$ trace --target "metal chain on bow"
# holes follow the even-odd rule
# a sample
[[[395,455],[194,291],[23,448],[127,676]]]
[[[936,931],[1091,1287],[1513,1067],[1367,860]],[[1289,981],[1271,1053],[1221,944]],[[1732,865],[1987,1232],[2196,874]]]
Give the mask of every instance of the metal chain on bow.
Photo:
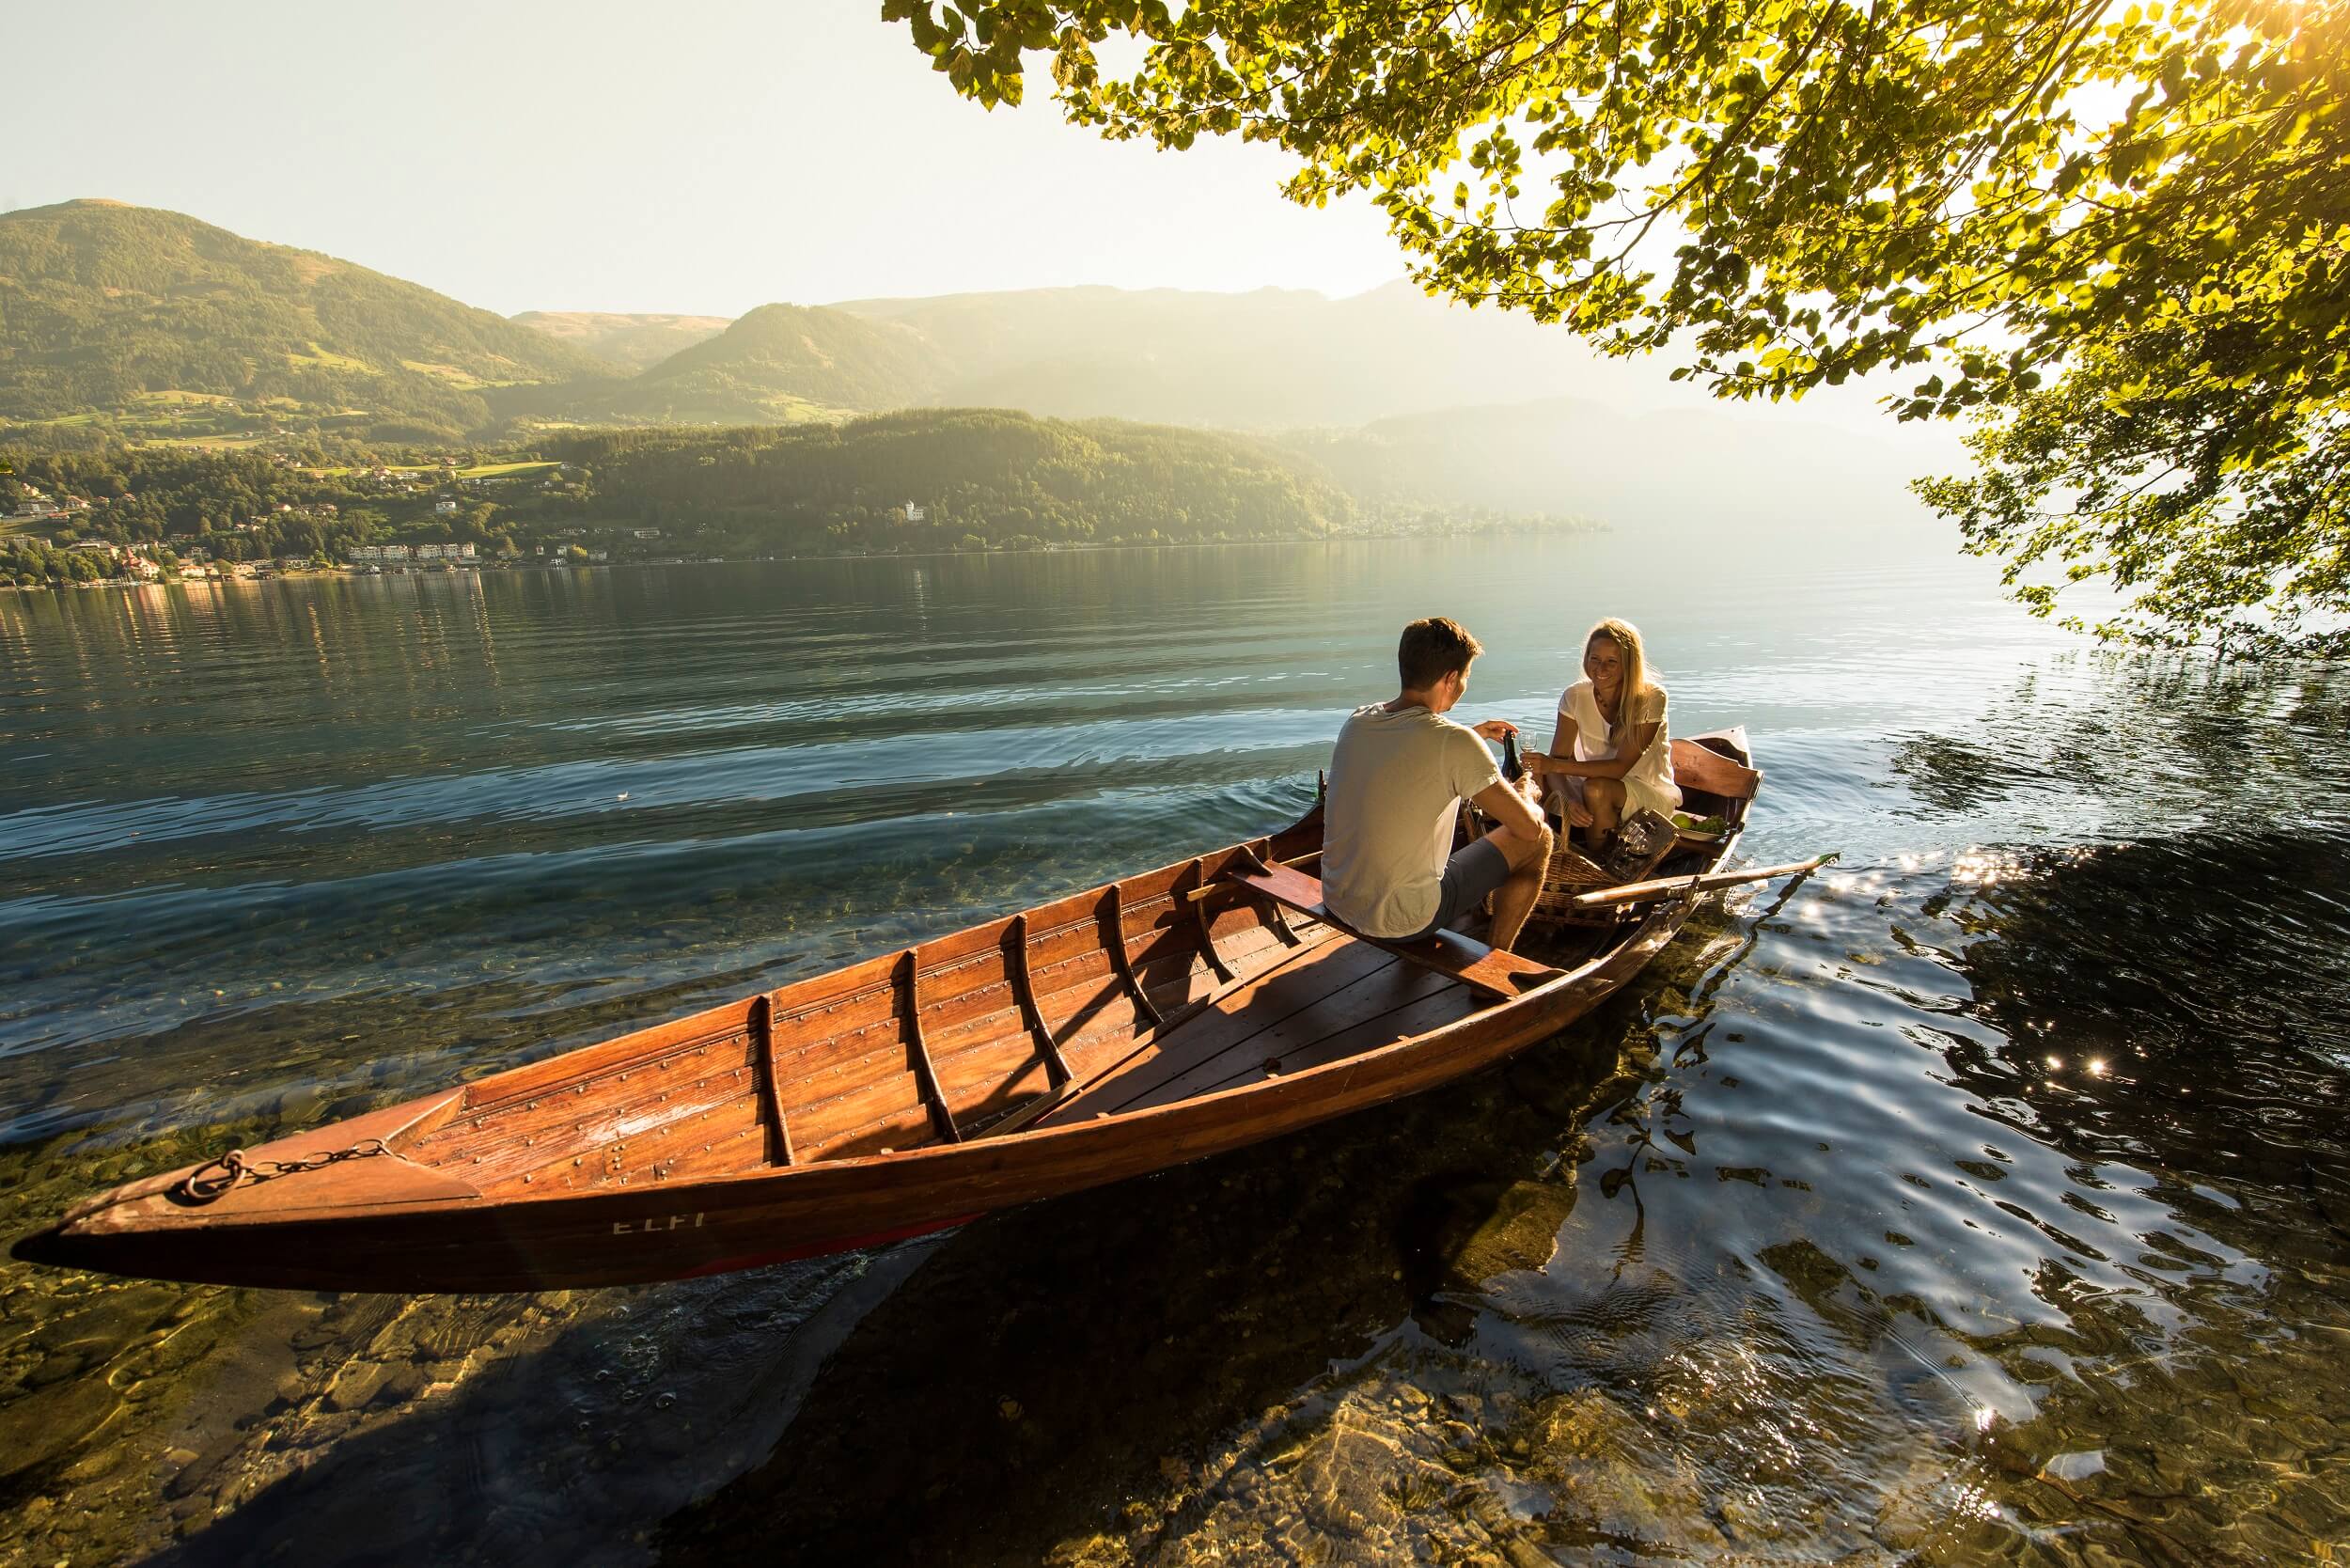
[[[192,1171],[173,1189],[175,1195],[196,1203],[208,1203],[241,1185],[322,1168],[352,1159],[389,1154],[392,1151],[379,1138],[370,1137],[338,1150],[319,1152],[292,1161],[249,1161],[243,1149],[233,1149]]]

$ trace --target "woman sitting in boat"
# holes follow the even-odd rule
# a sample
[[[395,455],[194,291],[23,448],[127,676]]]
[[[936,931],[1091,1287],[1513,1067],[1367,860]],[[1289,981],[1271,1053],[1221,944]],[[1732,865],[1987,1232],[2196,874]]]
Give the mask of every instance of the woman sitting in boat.
[[[1528,771],[1543,781],[1546,801],[1566,824],[1587,828],[1595,841],[1605,842],[1624,817],[1644,808],[1668,816],[1683,804],[1671,767],[1665,689],[1650,678],[1640,634],[1627,621],[1612,618],[1601,620],[1587,635],[1583,656],[1584,679],[1568,688],[1559,699],[1554,736],[1548,753],[1529,753],[1524,760]]]

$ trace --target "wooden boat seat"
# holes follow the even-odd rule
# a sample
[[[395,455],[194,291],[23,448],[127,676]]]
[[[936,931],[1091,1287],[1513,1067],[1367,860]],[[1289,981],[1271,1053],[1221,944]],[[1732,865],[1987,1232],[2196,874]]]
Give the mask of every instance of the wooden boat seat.
[[[1438,931],[1431,936],[1409,940],[1380,938],[1355,930],[1330,913],[1323,901],[1321,881],[1289,866],[1236,861],[1223,877],[1330,926],[1355,940],[1390,951],[1406,961],[1450,977],[1492,996],[1511,1000],[1564,971],[1483,944],[1451,931]]]
[[[1728,801],[1750,800],[1756,795],[1762,776],[1759,771],[1743,765],[1727,756],[1695,740],[1677,738],[1670,743],[1670,757],[1675,783],[1685,792],[1697,792],[1719,796]]]

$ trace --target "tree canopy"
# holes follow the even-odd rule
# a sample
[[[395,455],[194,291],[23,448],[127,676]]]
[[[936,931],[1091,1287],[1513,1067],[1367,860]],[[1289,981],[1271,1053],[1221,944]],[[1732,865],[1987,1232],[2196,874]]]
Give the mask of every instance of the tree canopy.
[[[2147,641],[2341,646],[2350,597],[2350,117],[2344,109],[2350,0],[2191,0],[2169,6],[2054,0],[1196,0],[1174,12],[1159,0],[884,0],[958,91],[987,104],[1019,102],[1031,54],[1049,55],[1055,96],[1073,122],[1178,149],[1207,134],[1274,142],[1299,159],[1287,194],[1310,206],[1356,191],[1378,202],[1424,287],[1561,322],[1616,353],[1665,352],[1722,396],[1778,398],[1906,367],[1908,389],[1886,400],[1902,417],[1968,417],[1976,472],[1919,486],[2044,615],[2064,585],[2102,578],[2121,594],[2097,629]],[[1110,71],[1097,48],[1116,33],[1140,42]]]

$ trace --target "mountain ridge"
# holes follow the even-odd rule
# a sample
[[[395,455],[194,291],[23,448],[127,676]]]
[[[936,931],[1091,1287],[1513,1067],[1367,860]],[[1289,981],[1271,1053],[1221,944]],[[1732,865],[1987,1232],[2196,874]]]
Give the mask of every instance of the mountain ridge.
[[[613,372],[610,363],[440,293],[322,253],[249,239],[188,215],[92,197],[0,214],[0,421],[32,426],[110,418],[168,428],[219,418],[224,400],[242,416],[265,423],[290,417],[404,428],[425,438],[459,437],[492,418],[484,388],[590,378]]]
[[[248,240],[185,215],[90,199],[0,215],[0,438],[83,448],[136,438],[246,443],[274,431],[310,431],[410,445],[547,441],[581,426],[791,426],[912,409],[1001,407],[1064,421],[1104,418],[1245,433],[1312,458],[1362,495],[1406,508],[1454,505],[1632,524],[1744,527],[1764,519],[1916,515],[1908,477],[1964,463],[1886,428],[1880,441],[1775,420],[1764,430],[1714,406],[1656,411],[1643,367],[1599,359],[1565,334],[1513,317],[1445,306],[1402,280],[1341,299],[1283,288],[1228,293],[1099,285],[761,306],[732,321],[656,313],[529,312],[512,321],[324,254]],[[637,369],[583,348],[636,334],[636,356],[675,346]]]
[[[723,332],[734,318],[670,313],[631,313],[531,310],[510,316],[509,320],[629,368],[642,370],[682,350]]]

